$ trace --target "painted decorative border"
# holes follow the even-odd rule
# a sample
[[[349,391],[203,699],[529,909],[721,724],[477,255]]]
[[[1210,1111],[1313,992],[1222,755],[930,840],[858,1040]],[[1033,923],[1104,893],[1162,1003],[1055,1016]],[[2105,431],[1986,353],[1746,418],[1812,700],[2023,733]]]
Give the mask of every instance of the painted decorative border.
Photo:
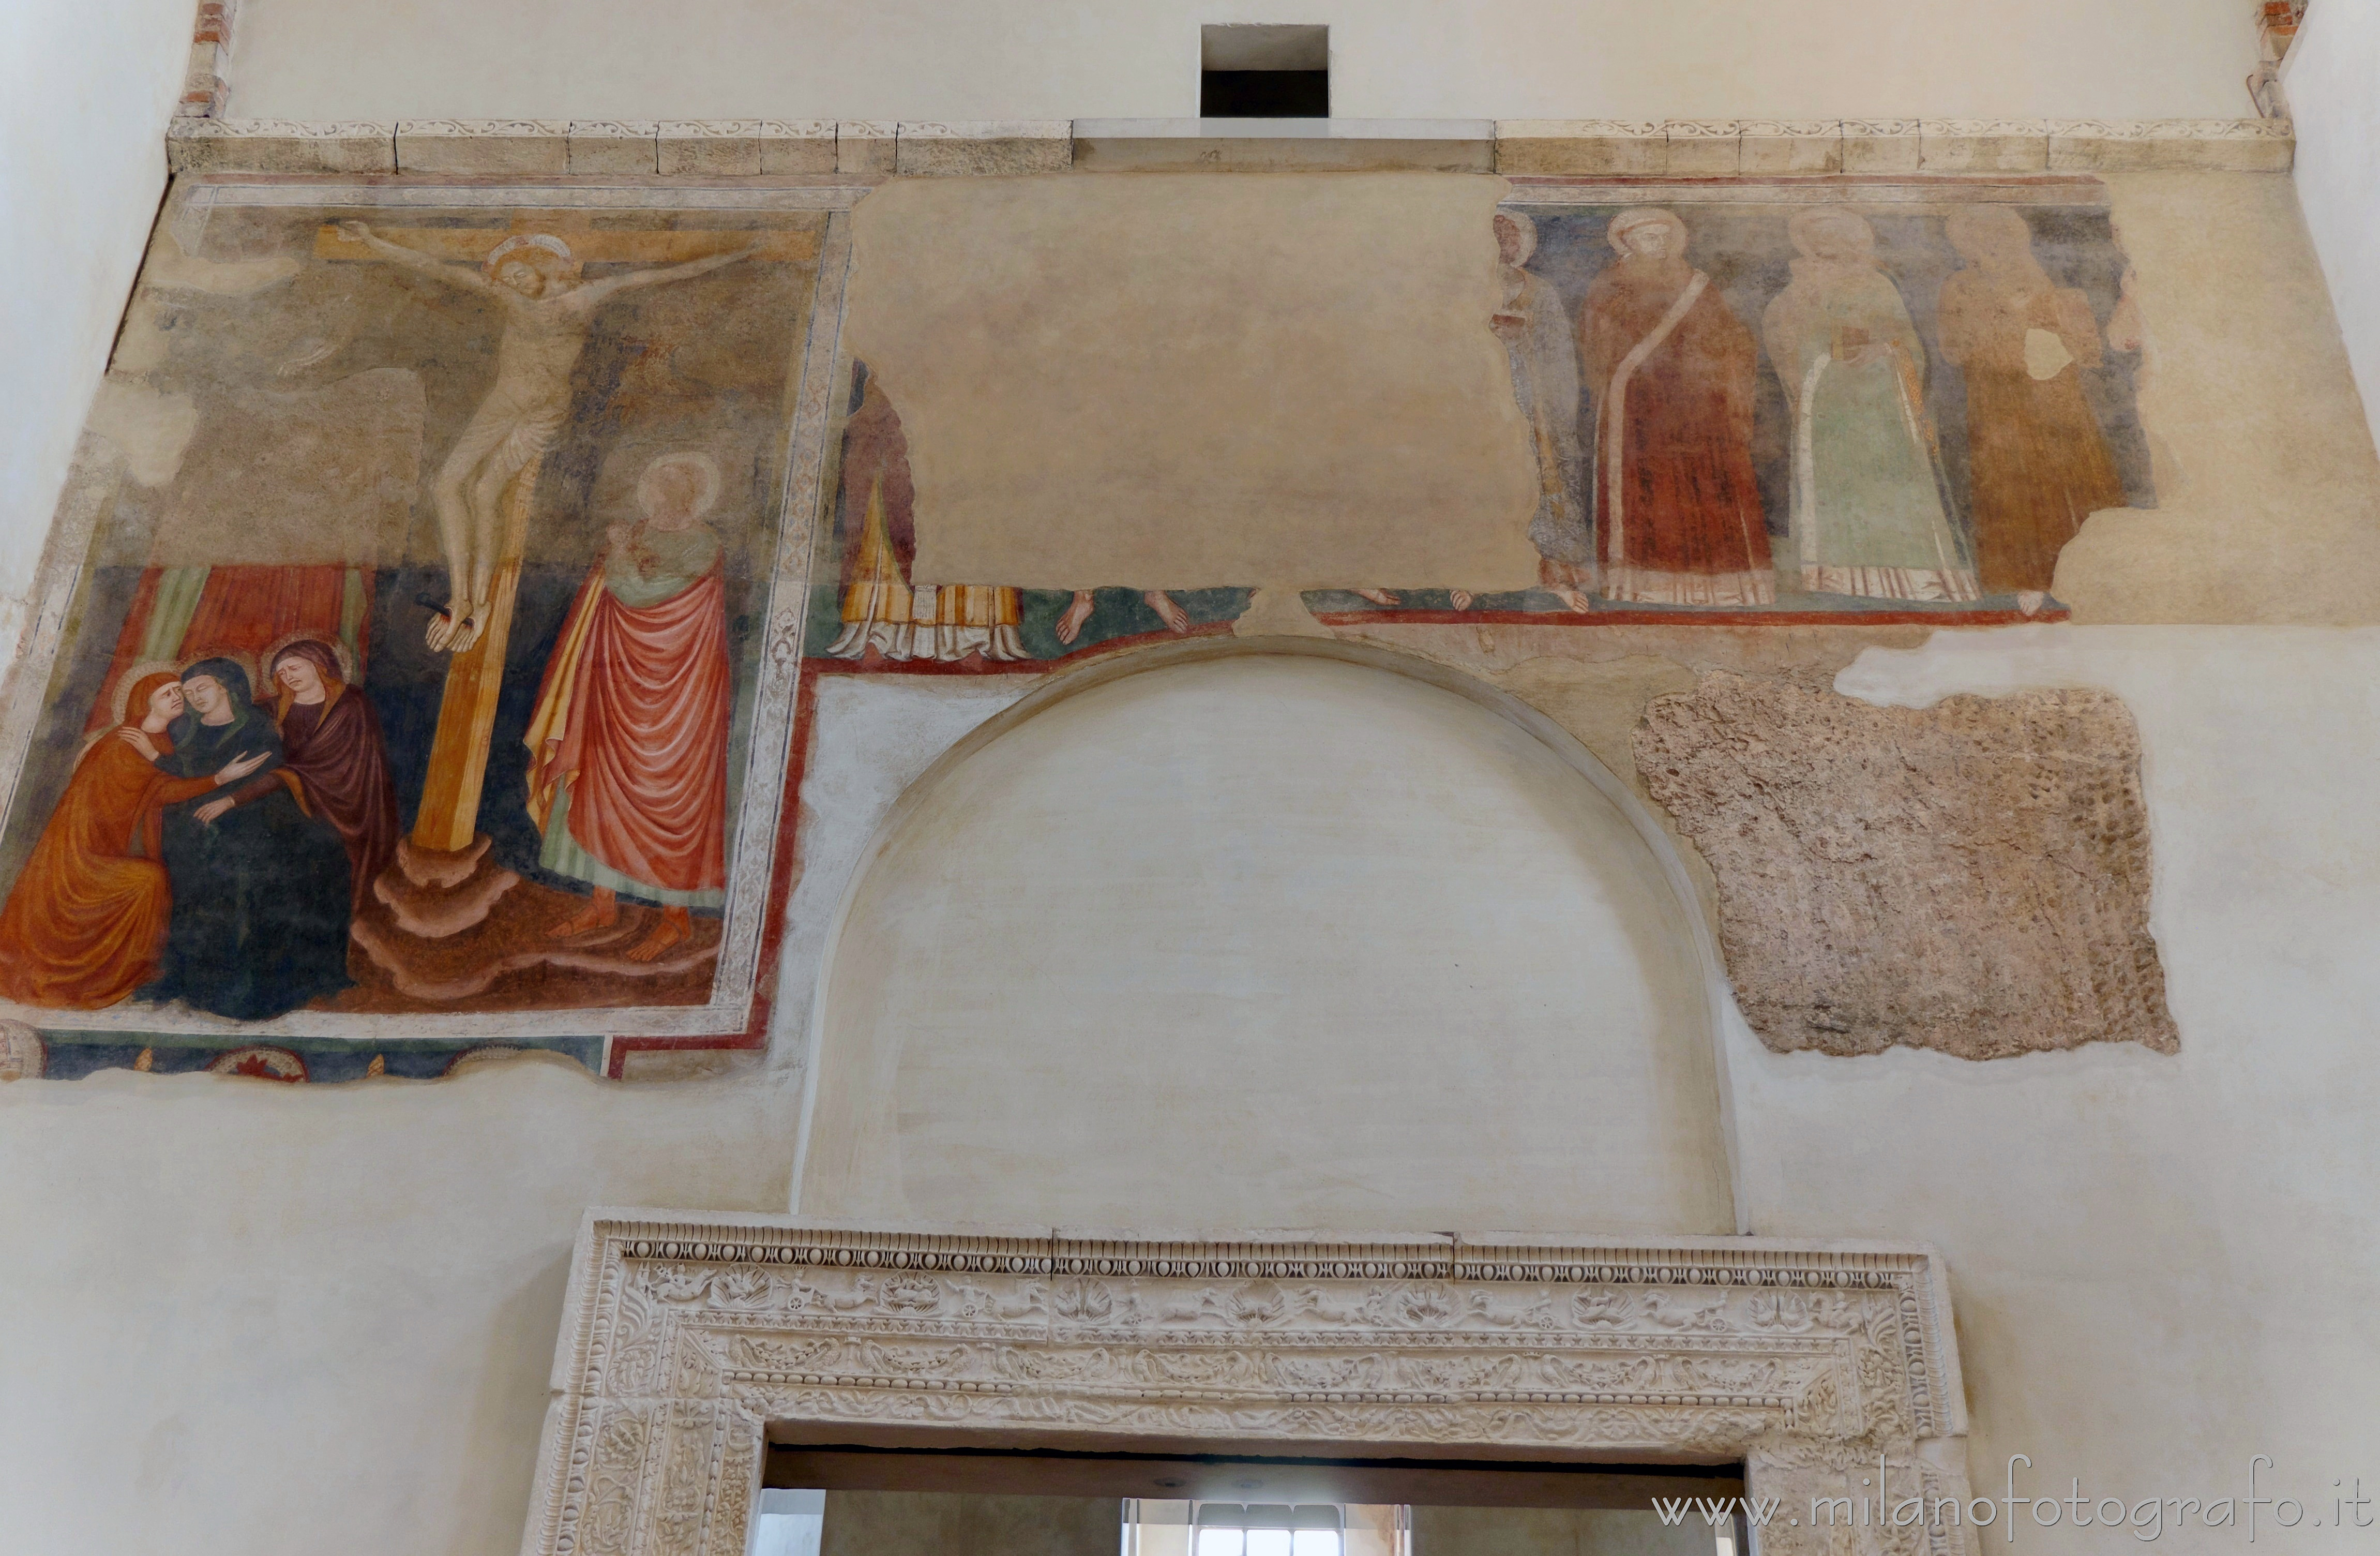
[[[1834,1549],[1808,1515],[1811,1499],[1878,1492],[1967,1501],[1966,1422],[1943,1262],[1922,1246],[1709,1238],[1624,1241],[1392,1235],[1332,1242],[1267,1233],[1180,1240],[1085,1234],[832,1228],[782,1219],[595,1210],[584,1222],[576,1251],[522,1556],[741,1556],[771,1428],[830,1427],[842,1441],[880,1431],[997,1434],[1037,1446],[1269,1453],[1448,1453],[1580,1460],[1745,1463],[1751,1496],[1781,1500],[1761,1542],[1765,1556],[1813,1556]],[[1866,1527],[1861,1550],[1901,1556],[1971,1556],[1977,1547],[1964,1521]]]
[[[122,1011],[17,1011],[44,1032],[87,1034],[102,1047],[208,1049],[291,1039],[322,1039],[395,1051],[419,1043],[447,1051],[505,1045],[558,1049],[613,1075],[627,1048],[761,1048],[771,1012],[759,970],[781,936],[783,893],[771,891],[783,839],[788,760],[832,390],[850,260],[849,208],[868,191],[865,184],[712,188],[609,184],[466,186],[217,181],[177,187],[163,220],[187,249],[198,247],[212,211],[244,206],[812,211],[828,212],[792,422],[775,554],[770,573],[741,809],[735,833],[719,960],[710,1000],[706,1004],[457,1014],[431,1018],[299,1010],[268,1022],[238,1023],[183,1011],[144,1011],[128,1029]],[[102,508],[119,468],[115,459],[86,433],[68,479],[34,587],[32,615],[0,716],[0,815],[9,804],[40,717]]]
[[[167,130],[169,164],[178,173],[410,173],[528,176],[616,174],[741,176],[834,172],[861,175],[1006,175],[1070,171],[1092,122],[402,120],[387,124],[182,117]],[[2286,171],[2293,164],[2294,129],[2286,118],[2152,120],[1479,120],[1474,134],[1488,145],[1494,170],[1507,175],[1728,176],[1742,174],[2105,172],[2151,169]],[[1133,166],[1211,164],[1220,138],[1203,133],[1131,139]],[[1339,157],[1345,148],[1329,137],[1259,140],[1280,159]],[[1415,157],[1443,157],[1446,125],[1415,126]],[[1345,121],[1385,148],[1399,144],[1395,121]]]

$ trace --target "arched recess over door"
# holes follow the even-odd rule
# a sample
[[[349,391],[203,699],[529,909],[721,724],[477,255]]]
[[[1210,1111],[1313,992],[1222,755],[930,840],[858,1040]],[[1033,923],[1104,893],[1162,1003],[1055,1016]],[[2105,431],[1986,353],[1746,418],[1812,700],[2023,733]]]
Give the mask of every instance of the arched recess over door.
[[[858,868],[830,937],[809,1037],[810,1077],[794,1209],[806,1216],[1041,1225],[1736,1232],[1718,1044],[1719,969],[1678,860],[1639,804],[1572,738],[1512,698],[1440,667],[1359,646],[1294,641],[1156,649],[1066,675],[969,736],[905,793]]]

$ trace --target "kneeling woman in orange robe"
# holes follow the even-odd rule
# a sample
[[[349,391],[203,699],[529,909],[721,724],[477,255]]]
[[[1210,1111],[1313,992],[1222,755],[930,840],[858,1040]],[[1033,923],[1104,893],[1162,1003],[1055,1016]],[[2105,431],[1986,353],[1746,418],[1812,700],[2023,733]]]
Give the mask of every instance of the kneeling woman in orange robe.
[[[140,718],[102,736],[85,752],[0,913],[0,995],[21,1003],[65,1008],[100,1008],[119,1002],[153,976],[168,924],[172,895],[160,852],[160,809],[245,776],[264,759],[233,762],[212,777],[171,778],[152,766],[152,753],[171,748],[165,729],[185,709],[179,677],[168,670],[140,675],[125,702]]]

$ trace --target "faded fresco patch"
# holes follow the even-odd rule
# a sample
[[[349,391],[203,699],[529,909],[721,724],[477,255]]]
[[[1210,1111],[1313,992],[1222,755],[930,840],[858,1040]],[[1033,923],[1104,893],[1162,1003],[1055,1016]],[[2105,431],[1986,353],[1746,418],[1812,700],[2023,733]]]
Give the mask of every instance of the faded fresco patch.
[[[2058,555],[2094,512],[2156,504],[2133,382],[2147,341],[2101,186],[2089,179],[2044,179],[2022,184],[1645,185],[1594,189],[1524,185],[1473,236],[1499,278],[1481,330],[1501,344],[1535,479],[1534,512],[1465,511],[1471,522],[1509,525],[1536,558],[1536,587],[1488,593],[1415,573],[1413,551],[1392,544],[1371,555],[1321,540],[1313,563],[1273,571],[1306,578],[1359,572],[1342,588],[1302,590],[1302,606],[1322,626],[1567,620],[1582,625],[1682,621],[1985,624],[2065,617],[2053,590]],[[923,582],[916,559],[963,552],[990,568],[1000,549],[948,536],[975,518],[935,510],[900,411],[904,389],[862,360],[847,370],[841,486],[826,554],[841,592],[813,621],[814,651],[891,663],[1041,660],[1121,638],[1225,628],[1249,613],[1270,578],[1216,575],[1194,589],[1147,589],[1149,577],[1081,577],[1072,590]],[[1013,553],[1038,578],[1053,570],[1043,533],[1092,523],[1132,535],[1124,514],[1075,512],[1056,477],[1047,522]],[[1284,488],[1278,507],[1189,508],[1270,538],[1299,522],[1299,493]],[[1251,330],[1220,374],[1257,383],[1281,341]],[[1205,404],[1205,379],[1152,374],[1126,392]],[[1147,542],[1173,559],[1152,571],[1177,577],[1185,557],[1231,553],[1204,536],[1193,546]],[[995,358],[970,357],[974,390],[996,403],[1004,387]],[[1108,540],[1086,555],[1111,559],[1125,541]],[[1198,325],[1206,351],[1227,331]]]
[[[821,676],[1023,675],[1186,634],[1331,634],[1384,643],[1490,676],[1512,671],[1621,769],[1641,702],[1694,663],[1807,668],[1925,628],[2064,619],[2059,559],[2092,514],[2157,505],[2138,404],[2154,355],[2103,185],[2088,178],[1629,181],[1333,179],[1326,230],[1289,242],[1288,179],[981,180],[986,197],[826,184],[741,189],[186,183],[168,204],[60,514],[67,577],[6,729],[14,784],[0,838],[0,1021],[16,1074],[211,1068],[283,1079],[441,1074],[466,1052],[550,1048],[617,1076],[633,1053],[765,1043]],[[978,322],[917,286],[965,262],[866,240],[868,200],[907,213],[987,197],[1046,225],[1054,200],[1087,252],[1011,252],[979,283],[1009,294]],[[1163,250],[1206,211],[1196,250],[1250,249],[1222,270],[1285,276],[1260,308],[1204,282],[1152,313],[1149,275],[1101,257]],[[1017,383],[1048,399],[1064,356],[1087,351],[1109,365],[1039,432],[1002,398]],[[1079,445],[1096,422],[1183,442],[1160,466]],[[1003,473],[998,511],[947,500],[988,449]],[[1342,405],[1297,398],[1354,363],[1385,384]],[[1246,445],[1284,472],[1267,495],[1217,451]],[[1462,402],[1445,461],[1429,444],[1434,395]],[[1401,194],[1427,186],[1427,234],[1400,233]],[[846,333],[845,283],[876,311]],[[1323,246],[1340,271],[1286,269]]]

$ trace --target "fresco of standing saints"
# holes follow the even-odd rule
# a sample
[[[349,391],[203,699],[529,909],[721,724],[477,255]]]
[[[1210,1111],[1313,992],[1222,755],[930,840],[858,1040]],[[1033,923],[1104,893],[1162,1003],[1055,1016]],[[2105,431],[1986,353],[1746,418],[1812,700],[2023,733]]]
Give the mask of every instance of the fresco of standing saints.
[[[1791,541],[1803,590],[1906,601],[1973,601],[1980,592],[1949,520],[1937,475],[1940,450],[1925,395],[1925,353],[1900,292],[1877,264],[1875,233],[1865,218],[1847,210],[1813,206],[1789,219],[1792,280],[1764,312],[1764,334],[1791,415]]]
[[[1573,612],[1585,612],[1598,581],[1593,532],[1582,496],[1582,460],[1578,432],[1581,397],[1578,352],[1565,310],[1552,286],[1525,268],[1539,241],[1536,224],[1524,214],[1499,211],[1492,221],[1500,252],[1504,296],[1491,323],[1506,347],[1517,405],[1528,423],[1538,473],[1539,500],[1529,527],[1529,537],[1540,554],[1540,583]],[[1468,595],[1457,592],[1458,609],[1468,602]]]
[[[514,235],[497,242],[476,271],[383,239],[359,220],[341,223],[341,233],[383,259],[499,306],[504,321],[493,384],[470,419],[438,472],[432,492],[454,597],[445,611],[432,618],[426,637],[431,649],[461,652],[472,647],[485,629],[503,544],[503,501],[505,489],[555,444],[569,412],[572,376],[599,306],[623,291],[698,276],[747,257],[749,248],[589,282],[580,279],[581,266],[563,240],[547,234]]]
[[[1579,322],[1580,366],[1597,402],[1595,517],[1605,595],[1614,601],[1694,606],[1750,606],[1774,603],[1776,583],[1751,452],[1757,354],[1754,337],[1705,274],[1689,264],[1684,225],[1669,210],[1635,207],[1613,217],[1608,237],[1620,260],[1604,269],[1588,289]]]
[[[163,808],[243,779],[267,760],[261,750],[225,765],[210,777],[175,778],[161,772],[151,759],[173,749],[170,727],[187,709],[179,674],[171,667],[136,663],[119,677],[113,727],[93,737],[0,912],[0,996],[24,1004],[91,1010],[115,1004],[154,978],[168,928],[173,895],[162,853]]]
[[[618,922],[620,893],[662,904],[662,918],[626,954],[632,961],[651,962],[691,937],[691,911],[724,904],[727,781],[732,695],[721,537],[702,520],[719,500],[722,473],[710,455],[690,451],[662,455],[645,467],[636,489],[640,518],[608,527],[607,544],[573,602],[523,739],[530,750],[528,808],[543,835],[540,865],[593,888],[589,906],[547,929],[551,937],[567,939],[609,929]]]
[[[2038,610],[2053,583],[2058,554],[2094,511],[2126,506],[2125,488],[2079,375],[2103,361],[2098,326],[2087,297],[2078,289],[2056,286],[2034,256],[2031,229],[2022,213],[2001,206],[1976,205],[1950,215],[1947,234],[1966,265],[1945,280],[1940,296],[1939,324],[1943,355],[1963,370],[1966,383],[1972,517],[1980,584],[1987,594],[2015,593],[2027,614]]]

